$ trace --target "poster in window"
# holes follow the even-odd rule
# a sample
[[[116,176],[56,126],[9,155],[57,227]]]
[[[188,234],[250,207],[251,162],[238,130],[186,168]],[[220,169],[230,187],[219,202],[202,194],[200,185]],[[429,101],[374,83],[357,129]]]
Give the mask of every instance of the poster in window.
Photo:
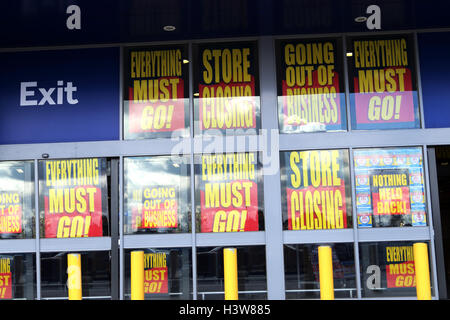
[[[0,300],[7,299],[12,299],[14,296],[13,289],[13,285],[14,261],[14,257],[7,255],[0,255]]]
[[[189,168],[186,158],[178,157],[159,156],[155,157],[131,157],[125,159],[125,183],[124,187],[125,195],[124,203],[125,213],[125,234],[140,233],[171,232],[184,232],[188,231],[189,223],[188,225],[189,199],[188,172]]]
[[[22,233],[23,219],[23,190],[8,190],[10,191],[0,189],[0,234],[18,234]]]
[[[420,126],[417,91],[415,60],[412,37],[405,35],[397,35],[393,36],[383,36],[359,38],[350,38],[347,49],[353,54],[348,56],[350,94],[352,129],[385,129],[416,128]]]
[[[187,48],[182,45],[158,47],[138,47],[125,49],[124,60],[124,139],[163,138],[168,138],[174,135],[184,136],[189,125],[189,94]]]
[[[259,193],[258,188],[262,185],[258,183],[257,153],[252,152],[246,153],[220,154],[205,154],[201,155],[200,166],[196,169],[201,171],[197,174],[198,195],[200,204],[200,210],[199,214],[200,220],[201,232],[232,232],[255,231],[259,231]]]
[[[50,160],[40,161],[40,185],[41,209],[44,213],[44,224],[45,238],[51,238],[96,237],[103,236],[103,213],[108,213],[108,203],[107,198],[108,194],[106,178],[106,158],[90,158],[84,159]]]
[[[194,98],[194,109],[196,125],[195,130],[196,134],[255,134],[260,127],[260,116],[258,62],[257,47],[256,42],[232,42],[217,44],[201,44],[195,47]]]
[[[132,228],[136,230],[143,229],[151,229],[155,230],[162,229],[177,229],[178,225],[179,189],[177,185],[169,186],[162,185],[158,186],[145,187],[139,190],[133,190],[132,197],[133,204],[132,209],[133,220],[132,221]]]
[[[169,280],[170,258],[170,251],[164,250],[155,250],[146,249],[144,252],[144,294],[146,298],[150,298],[155,295],[169,295],[170,291]]]
[[[334,229],[343,229],[349,227],[351,214],[351,204],[348,159],[348,153],[344,150],[322,150],[318,151],[292,151],[283,153],[285,174],[282,184],[284,186],[283,203],[284,219],[288,230],[311,230]]]
[[[345,93],[341,42],[337,39],[316,39],[312,40],[285,40],[277,42],[277,71],[279,128],[281,133],[292,133],[339,130],[346,130]]]
[[[416,282],[413,244],[413,242],[387,242],[371,243],[365,243],[360,245],[360,253],[362,273],[361,271],[363,290],[362,292],[364,297],[383,297],[406,296],[416,296]]]
[[[426,208],[423,178],[422,152],[421,148],[391,148],[387,149],[362,149],[354,151],[355,178],[355,186],[358,221],[358,227],[392,227],[415,226],[426,226]]]

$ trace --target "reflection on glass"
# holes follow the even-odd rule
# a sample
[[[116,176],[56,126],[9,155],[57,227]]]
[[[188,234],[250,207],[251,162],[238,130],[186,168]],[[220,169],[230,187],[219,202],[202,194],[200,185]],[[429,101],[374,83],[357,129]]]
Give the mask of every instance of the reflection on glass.
[[[237,251],[238,285],[239,300],[262,299],[267,299],[266,269],[265,246],[248,246],[246,247],[235,247]],[[224,300],[224,278],[223,251],[224,247],[205,247],[203,248],[197,248],[197,274],[198,296],[199,300]]]
[[[404,148],[362,149],[354,151],[355,188],[358,219],[358,227],[385,227],[426,226],[426,203],[424,187],[422,148],[409,147]]]
[[[0,300],[23,300],[21,299],[31,300],[35,299],[36,293],[36,282],[35,278],[36,274],[35,259],[35,254],[22,254],[16,253],[12,254],[0,254]]]
[[[155,46],[126,48],[124,54],[124,139],[169,138],[189,135],[189,94],[187,45],[172,45],[170,46]]]
[[[303,245],[284,245],[285,275],[286,299],[320,299],[319,267],[318,260],[318,244],[305,244]],[[335,244],[325,244],[332,248],[334,295],[336,299],[343,298],[357,298],[356,287],[354,256],[353,244],[348,243],[337,243]]]
[[[293,133],[346,130],[346,124],[345,93],[341,41],[337,39],[296,40],[281,40],[276,43],[278,101],[278,109],[280,133]]]
[[[413,246],[413,242],[406,241],[400,242],[391,242],[363,243],[359,244],[362,294],[363,297],[409,297],[416,296],[416,285],[414,261]]]
[[[262,193],[263,184],[260,166],[258,162],[258,155],[254,152],[246,153],[208,154],[198,155],[194,157],[195,164],[196,188],[196,226],[197,232],[233,232],[256,231],[264,230],[263,204]]]
[[[33,238],[35,233],[34,192],[34,166],[33,162],[15,162],[10,161],[6,162],[0,162],[0,239],[8,239]]]
[[[130,259],[132,251],[144,251],[144,300],[187,300],[192,299],[192,253],[190,248],[159,248],[157,249],[134,249],[125,250],[125,298],[130,300],[131,294],[131,264]]]
[[[100,299],[111,300],[111,263],[109,251],[91,251],[89,252],[79,252],[81,256],[82,294],[83,299]],[[41,253],[41,294],[43,299],[67,299],[68,295],[67,278],[68,280],[67,267],[67,254],[71,252],[56,252],[54,253]]]
[[[110,174],[110,162],[103,158],[91,158],[87,159],[75,159],[45,160],[39,161],[39,185],[40,225],[41,237],[50,238],[65,238],[98,237],[109,235],[109,203],[107,178]]]
[[[187,157],[158,156],[156,157],[147,157],[125,158],[124,208],[125,234],[140,233],[167,232],[190,232],[190,169],[189,162]]]
[[[194,47],[194,96],[194,130],[196,135],[208,134],[219,135],[234,135],[257,134],[260,127],[260,108],[257,42],[229,42],[231,43],[200,44]]]
[[[387,129],[420,128],[414,48],[412,35],[385,35],[378,36],[348,38],[347,47],[351,55],[347,55],[349,75],[352,129]]]
[[[281,169],[282,202],[284,230],[307,230],[340,229],[352,227],[351,190],[349,171],[348,150],[321,150],[319,151],[299,151],[281,152]]]

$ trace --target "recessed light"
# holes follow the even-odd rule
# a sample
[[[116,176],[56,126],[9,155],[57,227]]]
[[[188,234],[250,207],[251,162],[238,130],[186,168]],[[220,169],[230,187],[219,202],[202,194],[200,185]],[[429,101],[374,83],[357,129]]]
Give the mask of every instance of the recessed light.
[[[168,32],[173,31],[177,28],[176,27],[171,25],[167,25],[163,27],[164,32],[165,31],[170,31]]]
[[[365,22],[367,19],[367,17],[363,16],[359,16],[361,17],[356,17],[354,20],[354,21],[359,23],[361,22]]]

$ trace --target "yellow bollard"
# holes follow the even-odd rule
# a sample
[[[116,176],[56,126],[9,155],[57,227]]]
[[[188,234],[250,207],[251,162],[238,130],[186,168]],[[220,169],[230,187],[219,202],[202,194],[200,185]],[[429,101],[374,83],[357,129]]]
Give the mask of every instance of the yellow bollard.
[[[77,253],[67,254],[67,258],[68,268],[67,270],[68,276],[67,284],[68,288],[68,300],[82,300],[82,289],[81,266],[81,255]]]
[[[429,270],[428,247],[426,243],[415,243],[413,246],[414,263],[415,267],[416,279],[416,284],[417,300],[431,300],[431,291]]]
[[[223,252],[224,256],[224,282],[225,300],[238,300],[238,289],[237,266],[237,250],[234,248],[224,248]]]
[[[132,251],[131,254],[131,300],[144,300],[144,251]]]
[[[320,300],[334,300],[334,287],[333,272],[332,255],[332,251],[331,247],[327,246],[319,246],[318,250],[319,260],[319,269],[320,291]]]

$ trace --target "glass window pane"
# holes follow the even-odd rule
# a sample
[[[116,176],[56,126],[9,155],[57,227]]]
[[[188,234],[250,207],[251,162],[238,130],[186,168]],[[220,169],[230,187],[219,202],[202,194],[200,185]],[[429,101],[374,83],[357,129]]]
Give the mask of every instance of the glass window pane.
[[[264,230],[263,205],[263,186],[261,169],[256,152],[247,153],[211,154],[195,155],[196,197],[196,226],[197,232],[225,232],[258,231]]]
[[[156,157],[147,157],[125,158],[124,165],[124,217],[126,234],[162,232],[190,232],[191,208],[190,203],[190,170],[189,159],[184,157],[158,156]]]
[[[385,227],[426,226],[426,203],[424,186],[422,148],[418,147],[408,147],[406,148],[394,148],[364,149],[354,150],[354,162],[355,178],[356,200],[358,220],[358,227]]]
[[[124,48],[124,139],[168,138],[178,136],[189,136],[189,86],[187,45],[172,45],[170,46],[156,46]]]
[[[420,121],[418,105],[417,85],[415,64],[414,43],[412,35],[385,35],[381,36],[361,37],[348,37],[347,49],[351,54],[347,54],[349,77],[352,129],[385,129],[420,128]]]
[[[413,297],[417,296],[416,288],[413,246],[413,242],[406,241],[394,242],[364,243],[359,244],[361,277],[362,296],[375,298],[390,297]]]
[[[194,113],[195,125],[194,130],[196,135],[207,134],[257,134],[260,127],[260,113],[258,47],[256,42],[229,42],[227,43],[211,43],[199,44],[193,47],[194,65]]]
[[[0,254],[0,300],[11,299],[17,300],[21,299],[32,300],[36,298],[36,269],[35,254],[28,253],[24,254],[16,253],[11,254]]]
[[[0,162],[0,239],[14,239],[33,238],[35,234],[34,177],[34,164],[32,161],[26,162],[18,162],[7,161],[5,162]]]
[[[281,166],[282,204],[284,230],[312,230],[352,228],[351,191],[349,172],[349,159],[347,150],[320,150],[318,151],[299,151],[281,152],[280,160]]]
[[[109,251],[92,251],[88,252],[80,252],[81,256],[82,294],[82,299],[111,299],[111,260]],[[68,268],[67,259],[68,252],[57,252],[53,253],[41,253],[41,297],[50,299],[55,298],[68,298],[68,290],[67,283],[68,277],[67,272]]]
[[[156,249],[131,249],[125,250],[125,299],[131,299],[131,251],[144,251],[144,300],[189,300],[193,298],[192,293],[192,250],[189,248],[160,248]]]
[[[285,275],[286,299],[320,299],[319,265],[318,254],[318,244],[294,244],[290,245],[284,245]],[[356,279],[353,244],[347,243],[325,244],[332,248],[333,279],[334,285],[334,295],[336,299],[343,298],[356,298]]]
[[[345,94],[342,49],[341,39],[324,39],[280,40],[276,42],[277,76],[279,124],[280,133],[294,133],[324,131],[346,130],[347,126],[345,102]]]
[[[110,173],[110,163],[104,158],[91,158],[85,159],[45,160],[39,161],[39,186],[40,226],[41,237],[50,238],[96,237],[109,235],[109,216],[108,177]]]
[[[240,300],[261,299],[267,299],[266,269],[265,246],[249,246],[247,247],[235,247],[237,251],[238,285],[238,295]],[[224,275],[223,252],[224,247],[203,247],[197,249],[197,274],[198,296],[198,300],[224,300]]]

